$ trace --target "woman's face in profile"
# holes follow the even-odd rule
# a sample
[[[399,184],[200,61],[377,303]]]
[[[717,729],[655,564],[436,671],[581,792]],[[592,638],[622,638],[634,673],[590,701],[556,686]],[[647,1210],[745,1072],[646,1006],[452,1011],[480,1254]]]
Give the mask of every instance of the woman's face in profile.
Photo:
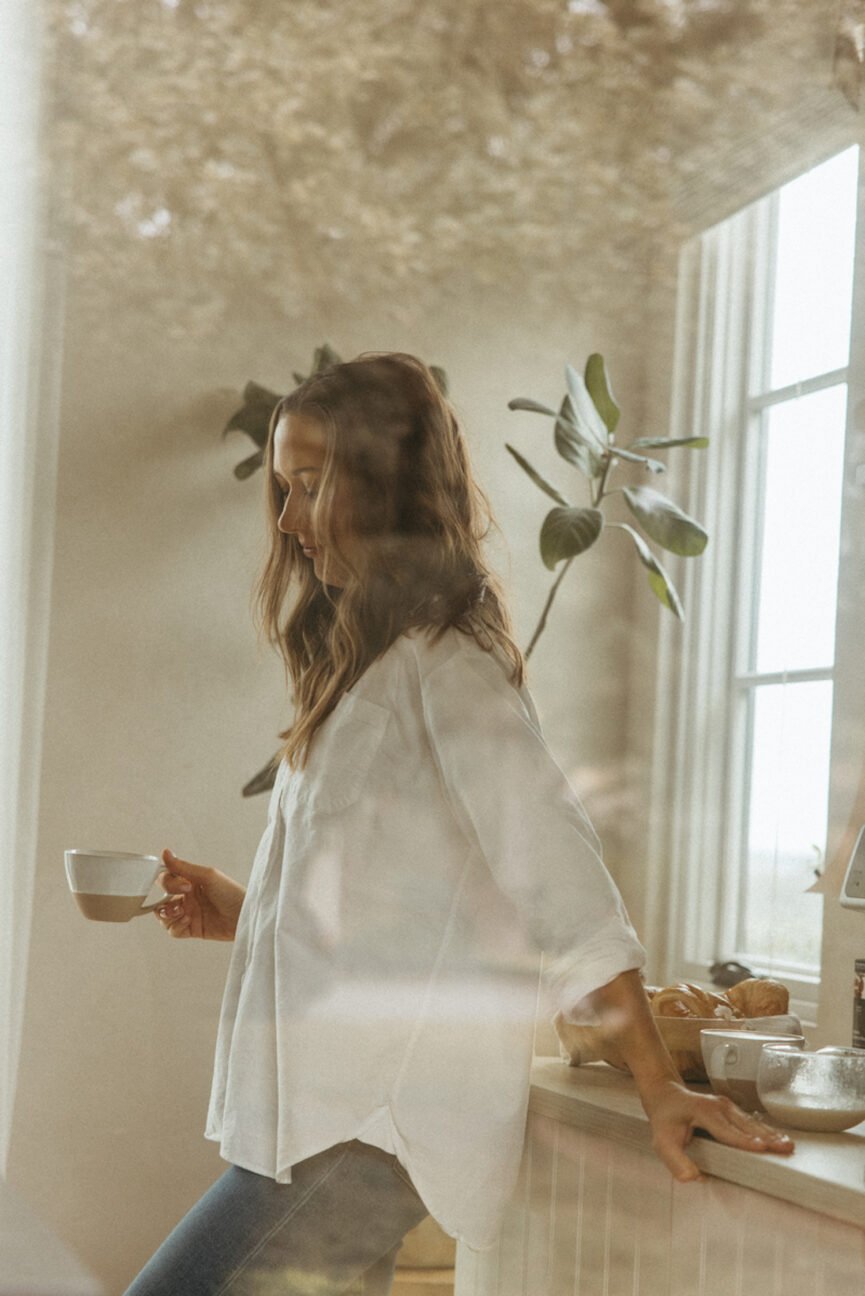
[[[299,413],[287,413],[279,419],[274,433],[273,456],[273,477],[282,495],[283,503],[277,526],[282,533],[295,536],[319,580],[329,586],[344,587],[349,574],[337,555],[322,543],[314,525],[321,515],[316,503],[327,450],[326,431],[318,420]],[[329,520],[331,530],[337,533],[341,549],[351,558],[352,535],[340,527],[340,514],[346,518],[349,509],[340,507],[340,499],[347,501],[345,484],[337,482],[334,494],[333,508],[335,516]]]

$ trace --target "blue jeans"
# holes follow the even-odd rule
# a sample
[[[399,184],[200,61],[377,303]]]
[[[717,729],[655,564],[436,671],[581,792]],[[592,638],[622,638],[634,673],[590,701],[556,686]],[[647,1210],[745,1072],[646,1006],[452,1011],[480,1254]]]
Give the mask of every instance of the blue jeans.
[[[293,1166],[290,1185],[232,1166],[186,1215],[127,1289],[128,1296],[294,1296],[389,1296],[401,1240],[429,1213],[397,1157],[362,1141],[354,1140],[336,1145]]]

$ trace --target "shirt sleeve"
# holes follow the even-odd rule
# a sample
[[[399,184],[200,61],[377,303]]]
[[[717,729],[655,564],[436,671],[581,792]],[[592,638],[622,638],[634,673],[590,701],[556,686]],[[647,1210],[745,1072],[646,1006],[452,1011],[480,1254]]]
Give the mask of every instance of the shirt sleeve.
[[[601,858],[600,843],[573,788],[545,744],[527,690],[516,690],[492,654],[460,648],[421,679],[424,719],[445,792],[464,833],[476,843],[501,891],[511,900],[533,945],[545,954],[544,976],[553,1000],[567,1021],[579,1023],[591,1018],[583,999],[622,972],[645,965],[645,953],[629,920],[620,895]]]

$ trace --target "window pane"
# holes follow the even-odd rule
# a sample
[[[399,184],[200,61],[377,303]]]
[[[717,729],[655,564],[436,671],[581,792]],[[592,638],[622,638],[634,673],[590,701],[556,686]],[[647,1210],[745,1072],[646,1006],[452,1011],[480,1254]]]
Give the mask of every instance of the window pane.
[[[778,961],[818,966],[820,957],[822,915],[821,896],[803,893],[812,884],[826,845],[829,760],[833,684],[823,681],[785,685],[766,685],[755,688],[747,846],[747,862],[740,952],[769,964]]]
[[[752,667],[761,672],[833,666],[847,387],[843,384],[769,409],[765,466],[765,497],[758,591],[756,657]]]
[[[772,327],[771,387],[775,389],[848,365],[849,352],[858,160],[858,147],[853,147],[786,185],[779,192],[779,220]]]

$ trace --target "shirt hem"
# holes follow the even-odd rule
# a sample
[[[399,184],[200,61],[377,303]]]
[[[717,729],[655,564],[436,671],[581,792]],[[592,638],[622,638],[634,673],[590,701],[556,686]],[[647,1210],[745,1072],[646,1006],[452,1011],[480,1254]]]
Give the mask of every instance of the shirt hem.
[[[227,1164],[245,1170],[276,1182],[291,1183],[291,1178],[280,1180],[272,1170],[265,1169],[247,1158],[234,1156],[223,1150],[221,1136],[204,1133],[205,1140],[218,1144],[220,1157]]]
[[[291,1184],[291,1170],[295,1164],[340,1143],[357,1139],[361,1141],[373,1141],[363,1138],[365,1134],[384,1136],[391,1146],[386,1147],[378,1141],[371,1144],[398,1158],[406,1170],[429,1214],[447,1236],[474,1252],[483,1252],[493,1250],[499,1242],[501,1225],[493,1234],[477,1240],[449,1220],[448,1212],[440,1212],[427,1201],[412,1172],[390,1106],[386,1105],[379,1108],[352,1133],[305,1153],[290,1165],[277,1171],[265,1169],[250,1158],[233,1156],[227,1148],[223,1148],[221,1135],[205,1131],[205,1140],[220,1144],[220,1156],[227,1164],[250,1172],[278,1183]],[[382,1123],[383,1114],[387,1119]]]

